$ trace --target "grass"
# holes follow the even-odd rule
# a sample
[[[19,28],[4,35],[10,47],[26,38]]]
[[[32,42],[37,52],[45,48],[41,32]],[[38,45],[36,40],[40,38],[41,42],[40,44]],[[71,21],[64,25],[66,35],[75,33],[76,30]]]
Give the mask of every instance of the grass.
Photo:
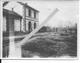
[[[22,57],[26,57],[24,58],[28,57],[32,57],[36,56],[43,57],[59,57],[68,55],[68,56],[72,57],[76,57],[77,55],[77,34],[68,34],[70,35],[56,34],[58,35],[51,33],[41,33],[43,34],[39,33],[41,34],[37,34],[32,37],[31,38],[28,42],[27,40],[27,43],[22,46]],[[3,52],[5,58],[5,55],[8,55],[8,47],[7,46],[2,48],[5,48],[3,49],[4,53]],[[22,38],[18,39],[19,40]]]
[[[44,37],[44,36],[45,35],[41,36],[38,35],[36,39],[32,40],[24,45],[22,47],[23,52],[21,53],[23,53],[22,56],[25,57],[31,57],[35,55],[38,55],[40,57],[59,57],[64,55],[68,55],[73,57],[74,55],[74,57],[77,56],[77,48],[76,43],[77,45],[77,39],[74,38],[76,38],[74,34],[71,38],[69,37],[65,37],[67,38],[62,37],[65,38],[61,40],[59,39],[54,39],[54,37],[53,36],[49,37],[51,36],[47,37],[49,36]],[[49,35],[51,34],[46,34]]]

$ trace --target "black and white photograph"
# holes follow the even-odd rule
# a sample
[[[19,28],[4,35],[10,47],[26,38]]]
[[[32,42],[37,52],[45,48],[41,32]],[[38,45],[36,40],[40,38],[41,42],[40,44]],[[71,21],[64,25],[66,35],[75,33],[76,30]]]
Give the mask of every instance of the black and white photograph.
[[[79,18],[79,0],[41,0],[37,1],[39,0],[32,1],[34,0],[26,1],[28,0],[18,1],[9,1],[5,0],[7,1],[2,1],[2,8],[3,16],[2,35],[2,58],[5,59],[34,59],[48,59],[57,59],[57,58],[61,59],[66,58],[66,59],[73,58],[77,58],[78,56],[78,47],[77,34],[77,30]]]

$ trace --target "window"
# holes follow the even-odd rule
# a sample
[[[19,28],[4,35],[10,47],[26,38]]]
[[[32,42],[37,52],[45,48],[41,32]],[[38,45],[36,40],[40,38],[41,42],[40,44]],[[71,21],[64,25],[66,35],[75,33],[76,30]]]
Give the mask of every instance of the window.
[[[32,9],[31,14],[31,15],[34,19],[34,11]]]
[[[36,23],[34,23],[34,30],[36,27]]]
[[[3,31],[6,31],[6,27],[7,29],[6,24],[6,17],[3,17]]]
[[[31,9],[29,9],[29,13],[28,13],[31,18]]]
[[[25,26],[23,18],[21,21],[21,31],[25,32]]]
[[[26,31],[28,31],[28,20],[26,20]]]
[[[16,31],[20,31],[20,19],[18,20],[14,20],[14,30]]]
[[[28,24],[29,33],[30,32],[32,31],[32,25],[30,21]]]
[[[26,8],[26,16],[28,16],[28,8]]]
[[[39,16],[37,12],[36,14],[36,18],[39,19]]]
[[[34,12],[34,18],[36,18],[36,12]]]

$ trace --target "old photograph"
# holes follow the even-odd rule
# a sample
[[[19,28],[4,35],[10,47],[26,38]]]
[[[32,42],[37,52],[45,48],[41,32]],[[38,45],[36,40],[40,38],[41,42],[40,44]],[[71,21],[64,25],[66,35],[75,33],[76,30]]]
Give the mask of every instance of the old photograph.
[[[2,1],[3,19],[3,25],[2,30],[3,34],[2,47],[2,58],[15,58],[19,59],[28,58],[40,58],[38,59],[45,58],[77,58],[78,56],[78,55],[77,48],[78,50],[77,43],[78,43],[77,38],[77,26],[79,19],[79,1],[77,0],[64,0],[58,1],[60,0],[54,0],[50,1],[48,0],[44,1],[40,0],[39,1],[35,0],[36,1],[30,0],[32,1]]]

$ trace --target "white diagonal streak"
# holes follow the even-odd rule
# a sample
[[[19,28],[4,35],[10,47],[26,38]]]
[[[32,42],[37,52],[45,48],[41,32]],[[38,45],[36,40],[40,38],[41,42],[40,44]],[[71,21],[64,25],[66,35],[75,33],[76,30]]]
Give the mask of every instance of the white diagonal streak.
[[[31,34],[26,35],[26,36],[22,41],[17,44],[18,46],[23,45],[30,39],[28,38],[30,38],[37,32],[49,21],[59,10],[57,8],[47,17],[48,18],[44,20],[43,23],[30,33]]]

